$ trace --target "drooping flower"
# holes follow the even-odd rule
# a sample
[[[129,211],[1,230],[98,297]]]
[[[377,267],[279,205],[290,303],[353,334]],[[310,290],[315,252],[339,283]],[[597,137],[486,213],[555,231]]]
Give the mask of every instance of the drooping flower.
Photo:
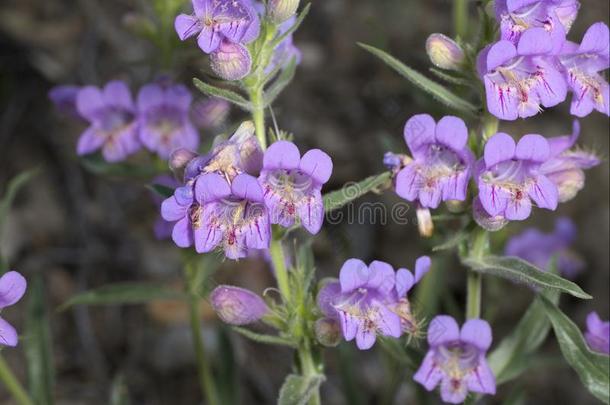
[[[454,318],[446,315],[441,315],[434,318],[431,322],[428,329],[428,337],[429,349],[419,369],[414,376],[414,380],[424,386],[426,390],[431,391],[440,383],[441,398],[445,403],[463,403],[469,391],[484,394],[495,394],[496,390],[495,378],[486,360],[486,353],[492,342],[492,334],[490,326],[486,321],[479,319],[470,319],[459,329],[458,325]]]
[[[195,247],[198,253],[205,253],[221,246],[227,258],[234,259],[246,257],[249,249],[269,249],[271,230],[268,213],[264,203],[263,191],[256,178],[247,174],[238,174],[229,185],[224,177],[216,173],[208,173],[199,177],[195,184],[195,191],[196,199],[202,207],[201,224],[201,232],[195,235]]]
[[[200,48],[206,53],[211,53],[217,50],[224,39],[228,40],[234,43],[245,44],[250,42],[258,37],[260,28],[260,22],[257,14],[249,0],[192,0],[194,15],[181,14],[175,18],[175,30],[182,41],[197,34],[197,41]]]
[[[577,232],[575,224],[568,218],[564,217],[556,219],[554,232],[548,233],[544,233],[535,228],[529,228],[519,234],[512,237],[507,243],[505,247],[505,255],[510,256],[517,256],[535,265],[539,268],[546,271],[552,263],[553,258],[557,260],[557,266],[559,273],[569,278],[574,278],[584,267],[584,262],[577,254],[570,250],[570,246],[576,241]]]
[[[81,135],[77,147],[77,154],[82,155],[89,154],[101,148],[103,157],[110,162],[116,162],[122,160],[139,150],[141,145],[138,139],[138,134],[136,114],[136,109],[129,89],[123,81],[110,81],[102,89],[92,86],[85,86],[79,90],[76,100],[77,109],[80,116],[87,120],[90,124],[89,128]]]
[[[603,354],[610,355],[610,321],[602,321],[596,312],[591,312],[587,317],[587,330],[585,334],[585,338],[589,346],[592,350]]]
[[[216,50],[210,54],[210,65],[213,71],[220,77],[226,80],[232,81],[239,80],[245,77],[250,73],[252,65],[252,60],[249,50],[243,45],[238,43],[234,43],[226,39],[224,39]]]
[[[25,278],[20,273],[13,271],[9,271],[0,277],[0,312],[5,308],[13,305],[19,301],[25,293],[27,285]],[[8,346],[13,347],[17,346],[18,340],[18,336],[17,332],[12,325],[11,325],[0,316],[0,346]]]
[[[199,127],[205,129],[216,129],[221,127],[225,123],[230,111],[230,103],[225,100],[217,98],[202,99],[194,103],[191,112],[191,120]]]
[[[59,85],[54,87],[48,92],[49,97],[60,113],[72,118],[81,118],[77,110],[76,104],[76,100],[80,87],[75,85]]]
[[[601,22],[592,25],[586,32],[580,45],[569,42],[564,43],[559,59],[565,73],[566,79],[573,94],[571,105],[571,114],[580,117],[584,117],[591,113],[594,109],[606,115],[610,115],[610,95],[608,82],[599,72],[610,68],[610,33],[607,25]]]
[[[152,152],[156,152],[162,159],[167,159],[172,151],[179,148],[184,148],[196,150],[199,145],[199,134],[191,122],[189,115],[192,97],[187,88],[182,85],[170,85],[166,86],[156,83],[152,83],[144,86],[140,89],[137,100],[140,138],[143,145]]]
[[[378,335],[399,338],[403,332],[415,333],[418,325],[412,313],[407,297],[407,293],[424,275],[429,270],[430,260],[426,256],[417,260],[415,275],[406,269],[399,269],[396,273],[388,263],[378,261],[374,261],[368,266],[359,259],[350,259],[345,262],[340,271],[339,281],[329,281],[320,291],[317,298],[318,305],[324,316],[339,322],[344,339],[349,342],[355,338],[358,349],[367,350],[373,346]]]
[[[501,39],[518,44],[523,33],[532,28],[543,28],[547,34],[547,38],[555,52],[559,51],[565,40],[566,36],[577,16],[581,4],[576,0],[497,0],[495,4],[496,16],[501,28]]]
[[[301,157],[299,150],[294,143],[286,141],[276,141],[265,151],[262,170],[259,177],[259,181],[264,191],[264,201],[270,212],[271,222],[286,227],[292,226],[298,217],[302,225],[312,234],[318,233],[322,225],[324,214],[324,207],[321,192],[321,188],[330,178],[333,166],[331,158],[324,152],[318,149],[309,150]]]
[[[550,155],[550,147],[546,139],[540,135],[533,134],[522,136],[517,145],[510,135],[503,133],[497,133],[490,138],[485,145],[484,156],[477,164],[477,174],[480,203],[491,217],[502,216],[509,220],[523,220],[529,217],[533,200],[539,208],[555,210],[558,203],[558,191],[556,185],[540,171],[540,166],[548,160]]]
[[[419,201],[423,208],[437,208],[441,201],[456,200],[464,200],[474,158],[473,154],[467,146],[468,132],[466,126],[462,120],[456,117],[450,116],[443,117],[437,124],[432,117],[426,114],[414,115],[407,121],[404,131],[404,137],[413,157],[412,161],[399,171],[396,177],[396,191],[398,195],[409,201]]]
[[[550,150],[550,157],[540,168],[540,172],[545,175],[557,186],[559,194],[559,202],[566,202],[574,198],[579,191],[584,187],[585,179],[584,169],[589,169],[600,164],[600,160],[594,153],[579,149],[572,148],[577,142],[580,132],[580,125],[578,121],[574,121],[572,134],[548,139]]]
[[[462,66],[465,60],[465,55],[461,47],[452,39],[440,33],[434,33],[429,36],[426,42],[426,51],[432,63],[437,67],[449,70],[459,70]]]
[[[245,325],[253,323],[259,320],[269,312],[269,309],[261,297],[249,290],[235,286],[225,285],[220,285],[211,292],[210,298],[212,306],[220,318],[226,323],[233,325]]]
[[[564,76],[556,66],[555,58],[550,57],[552,50],[552,42],[548,40],[546,31],[542,28],[532,28],[522,34],[517,45],[507,40],[502,40],[484,49],[480,54],[478,60],[478,70],[484,81],[486,91],[487,107],[490,113],[503,120],[512,120],[534,116],[542,111],[541,106],[552,107],[564,101],[567,95],[567,84]]]

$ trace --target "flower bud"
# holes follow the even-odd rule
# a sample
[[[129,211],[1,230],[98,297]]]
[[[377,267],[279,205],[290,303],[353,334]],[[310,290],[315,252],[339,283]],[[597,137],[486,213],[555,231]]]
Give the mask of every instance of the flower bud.
[[[338,345],[341,340],[342,335],[340,327],[338,323],[334,319],[328,318],[320,318],[315,322],[314,329],[316,338],[321,345],[328,347],[334,347]]]
[[[462,65],[463,65],[465,57],[463,50],[457,43],[450,38],[440,33],[434,33],[427,38],[426,45],[426,49],[431,62],[438,68],[450,70],[459,70]]]
[[[224,285],[220,285],[213,290],[210,297],[213,308],[221,319],[226,323],[233,325],[246,325],[257,321],[263,317],[269,310],[266,304],[261,297],[250,291],[239,287]]]
[[[499,231],[501,229],[509,222],[503,215],[498,215],[493,217],[489,215],[482,205],[479,198],[476,198],[473,203],[473,217],[475,221],[480,226],[484,229],[491,232]]]
[[[229,81],[239,80],[245,77],[250,73],[252,62],[250,54],[247,48],[240,44],[231,42],[225,39],[221,43],[217,50],[210,54],[210,62],[212,70],[220,77]]]
[[[427,208],[419,207],[416,209],[416,213],[418,225],[419,232],[421,236],[427,238],[431,237],[434,231],[434,225],[432,220],[430,210]]]
[[[271,19],[274,23],[279,24],[287,20],[293,16],[298,8],[300,0],[269,0],[268,5],[268,14]]]

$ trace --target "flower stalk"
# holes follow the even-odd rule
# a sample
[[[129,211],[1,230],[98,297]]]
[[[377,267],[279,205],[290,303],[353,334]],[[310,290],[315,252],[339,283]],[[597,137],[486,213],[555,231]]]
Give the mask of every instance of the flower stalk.
[[[466,316],[467,319],[475,319],[480,318],[481,312],[482,277],[482,275],[469,268],[467,279],[467,293]],[[481,228],[475,230],[472,236],[472,240],[470,250],[470,256],[474,259],[482,259],[489,251],[489,233]]]

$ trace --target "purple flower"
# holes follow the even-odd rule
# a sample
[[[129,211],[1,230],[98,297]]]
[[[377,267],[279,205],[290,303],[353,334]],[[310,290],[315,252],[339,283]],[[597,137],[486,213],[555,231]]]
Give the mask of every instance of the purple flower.
[[[607,25],[601,22],[592,25],[586,32],[580,45],[569,42],[564,43],[559,59],[570,88],[574,94],[571,105],[571,114],[582,118],[595,110],[610,116],[610,98],[608,81],[598,72],[608,69],[610,65],[609,29]]]
[[[163,159],[167,159],[172,151],[179,148],[184,148],[196,150],[199,145],[199,134],[190,120],[189,113],[192,97],[187,88],[182,85],[171,85],[165,86],[155,83],[144,85],[140,90],[137,101],[140,139],[143,145],[149,150],[157,153]]]
[[[175,224],[167,221],[161,216],[155,221],[154,228],[154,234],[157,240],[163,240],[171,237],[173,228]],[[154,178],[151,184],[156,184],[175,189],[180,186],[180,185],[174,177],[169,175],[162,175]],[[164,200],[156,193],[151,193],[151,197],[155,205],[160,208]]]
[[[202,206],[194,199],[193,181],[183,186],[176,188],[173,195],[162,202],[161,207],[161,215],[164,220],[173,223],[171,235],[174,242],[178,247],[185,248],[192,246],[196,237],[202,237],[203,228],[202,227]]]
[[[587,317],[587,330],[585,334],[585,339],[592,350],[603,354],[610,355],[610,322],[601,320],[599,316],[596,312],[591,312]]]
[[[226,323],[233,325],[246,325],[258,321],[269,312],[269,309],[261,297],[249,290],[234,286],[224,285],[220,285],[213,290],[210,296],[212,306],[220,318]]]
[[[412,161],[405,166],[396,176],[396,191],[398,195],[409,201],[419,200],[422,207],[429,208],[437,208],[441,201],[454,200],[465,200],[468,182],[471,175],[471,167],[474,160],[474,156],[467,146],[468,131],[463,121],[457,117],[449,116],[443,117],[437,124],[432,117],[426,114],[414,115],[407,121],[404,131],[404,137],[413,157]]]
[[[0,311],[7,307],[12,306],[20,300],[26,291],[27,282],[23,276],[17,272],[13,271],[9,271],[0,277]],[[15,347],[18,342],[18,335],[16,330],[6,321],[0,317],[0,346],[6,346]]]
[[[59,85],[53,87],[48,94],[49,97],[60,113],[73,118],[81,118],[77,110],[76,104],[76,100],[80,87],[73,85]]]
[[[595,154],[587,151],[573,148],[580,134],[580,125],[578,121],[574,121],[572,135],[561,136],[548,139],[550,147],[550,157],[540,168],[540,172],[545,175],[557,186],[559,194],[559,202],[565,202],[571,200],[584,187],[585,179],[584,169],[589,169],[599,164],[600,160]]]
[[[210,65],[212,69],[217,75],[223,79],[232,81],[239,80],[245,77],[250,73],[252,65],[252,59],[248,50],[244,45],[238,43],[234,43],[226,39],[224,39],[216,50],[210,54]]]
[[[264,191],[264,201],[270,212],[271,218],[271,223],[289,227],[293,225],[297,216],[300,220],[302,225],[312,234],[318,233],[322,225],[324,214],[324,207],[321,192],[321,188],[330,178],[333,166],[331,158],[324,152],[318,149],[309,150],[301,157],[299,150],[294,143],[286,141],[277,141],[270,146],[264,154],[263,165],[259,178],[260,183]]]
[[[523,220],[529,217],[531,210],[532,200],[541,208],[555,210],[558,203],[558,191],[556,185],[540,171],[540,166],[548,160],[550,155],[550,149],[549,144],[545,138],[539,135],[533,134],[523,136],[516,145],[512,137],[504,133],[497,133],[490,138],[485,145],[484,156],[477,164],[477,173],[480,201],[483,207],[491,217],[502,216],[509,220]]]
[[[547,34],[547,38],[555,52],[561,48],[568,32],[577,16],[580,5],[578,0],[497,0],[495,3],[496,15],[501,27],[501,39],[518,44],[523,33],[532,28],[543,28]]]
[[[534,116],[541,111],[541,105],[545,107],[552,107],[564,101],[567,95],[567,86],[565,78],[556,66],[555,59],[549,56],[552,51],[552,42],[548,40],[546,31],[542,28],[532,28],[522,34],[517,45],[507,40],[502,40],[484,49],[478,57],[478,70],[484,81],[487,99],[487,107],[490,113],[503,120],[512,120]]]
[[[248,43],[257,38],[259,34],[260,24],[258,16],[249,0],[192,0],[194,15],[181,14],[175,18],[175,29],[182,41],[197,34],[198,45],[204,52],[209,54],[217,50],[224,39],[228,40],[234,43]]]
[[[431,391],[440,383],[441,398],[446,403],[463,403],[469,391],[484,394],[495,394],[496,390],[495,378],[486,360],[486,353],[492,342],[492,334],[490,326],[486,321],[479,319],[470,319],[459,329],[458,325],[454,318],[446,315],[441,315],[434,318],[431,322],[428,329],[428,342],[430,347],[419,369],[414,376],[414,380],[424,386],[426,390]]]
[[[197,126],[203,129],[215,129],[220,127],[225,123],[230,111],[230,103],[225,100],[217,98],[201,99],[194,103],[191,110],[191,119]]]
[[[200,229],[195,231],[195,247],[198,253],[205,253],[221,246],[227,258],[235,259],[242,258],[248,256],[248,249],[267,249],[269,246],[271,231],[268,212],[264,204],[263,192],[255,177],[245,174],[240,174],[235,177],[230,184],[221,176],[215,173],[204,174],[197,179],[195,187],[196,199],[202,207],[201,225]]]
[[[415,275],[406,269],[399,269],[396,273],[389,264],[379,261],[374,261],[368,266],[359,259],[350,259],[345,262],[340,271],[339,281],[331,281],[324,286],[319,293],[317,299],[318,305],[322,313],[328,318],[338,321],[344,338],[348,342],[355,338],[358,349],[367,350],[373,346],[378,335],[396,337],[400,337],[404,331],[412,333],[417,324],[410,310],[410,306],[406,296],[407,292],[423,277],[430,267],[430,258],[422,257],[417,260]]]
[[[519,234],[512,237],[505,246],[505,255],[510,256],[517,256],[533,264],[543,270],[547,271],[552,262],[552,259],[556,258],[559,273],[569,278],[573,278],[585,267],[582,259],[569,249],[576,239],[577,231],[573,222],[567,217],[556,219],[554,232],[546,234],[535,228],[529,228]]]
[[[82,155],[91,153],[101,148],[105,161],[116,162],[124,159],[129,155],[140,149],[137,126],[136,111],[129,89],[123,81],[112,81],[107,83],[103,89],[92,86],[84,86],[77,94],[76,103],[79,115],[86,119],[90,124],[89,128],[81,135],[77,147],[77,154]]]

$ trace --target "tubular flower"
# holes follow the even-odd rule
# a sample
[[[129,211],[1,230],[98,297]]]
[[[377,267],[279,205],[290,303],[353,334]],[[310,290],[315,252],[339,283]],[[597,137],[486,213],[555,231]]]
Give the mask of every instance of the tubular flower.
[[[194,15],[181,14],[175,18],[175,30],[182,41],[197,34],[198,45],[205,53],[209,54],[217,50],[224,39],[236,43],[244,44],[250,42],[258,37],[260,28],[259,18],[249,0],[192,0]]]
[[[585,338],[589,346],[592,350],[606,355],[610,355],[610,321],[602,321],[596,312],[591,312],[587,317],[587,330],[585,334]]]
[[[548,160],[550,153],[550,147],[546,139],[539,135],[524,135],[516,145],[511,136],[504,133],[499,133],[492,136],[485,145],[484,156],[477,164],[477,173],[479,192],[479,199],[484,209],[491,217],[502,216],[509,220],[523,220],[529,217],[531,210],[531,199],[541,208],[555,210],[558,203],[558,191],[556,185],[540,171],[540,166]]]
[[[496,390],[495,378],[486,360],[486,353],[492,342],[492,334],[490,326],[486,321],[479,319],[469,319],[460,330],[454,318],[446,315],[441,315],[434,318],[431,322],[428,329],[428,341],[430,348],[419,369],[414,376],[414,380],[424,386],[426,390],[431,391],[440,383],[441,398],[446,403],[463,403],[469,391],[484,394],[495,394]]]
[[[76,104],[79,115],[89,122],[90,126],[80,137],[77,147],[77,154],[82,155],[91,153],[101,148],[103,157],[110,162],[116,162],[124,159],[129,155],[140,149],[137,126],[136,109],[129,89],[123,81],[111,81],[102,89],[92,86],[86,86],[80,89],[76,98]]]
[[[324,216],[324,207],[321,192],[321,188],[330,178],[333,166],[331,158],[324,152],[318,149],[309,150],[302,157],[296,145],[287,141],[279,141],[274,143],[265,151],[262,170],[258,179],[263,189],[265,204],[269,209],[271,217],[271,223],[287,227],[292,226],[297,218],[308,231],[313,234],[318,233],[322,225]]]
[[[472,153],[467,146],[468,131],[463,121],[457,117],[449,116],[443,117],[437,124],[432,117],[426,114],[414,115],[407,121],[404,131],[404,137],[413,157],[412,161],[406,163],[405,167],[399,171],[396,177],[396,191],[398,195],[409,201],[419,201],[423,208],[437,208],[441,201],[454,200],[464,200],[474,158]]]
[[[546,36],[546,31],[542,28],[532,28],[522,34],[517,45],[507,40],[502,40],[488,47],[481,52],[478,59],[478,70],[484,81],[486,91],[487,107],[490,113],[503,120],[512,120],[534,116],[542,110],[541,106],[546,107],[552,107],[564,101],[567,95],[567,86],[565,78],[557,67],[554,58],[548,56],[552,51],[552,44]]]
[[[199,145],[199,134],[191,122],[189,115],[192,97],[186,86],[180,85],[163,86],[160,84],[152,83],[144,86],[140,89],[137,100],[138,112],[140,141],[149,150],[157,153],[163,159],[167,159],[172,151],[179,148],[184,148],[196,150]]]
[[[610,65],[610,50],[609,39],[610,33],[607,25],[601,22],[592,25],[586,32],[580,45],[569,42],[564,43],[559,59],[560,63],[564,70],[567,82],[573,94],[571,105],[571,114],[580,117],[584,117],[591,113],[594,109],[606,115],[610,115],[610,97],[608,81],[598,72],[608,69]]]
[[[0,311],[7,307],[14,305],[16,303],[22,298],[26,291],[27,283],[25,279],[20,273],[13,271],[9,271],[0,277]],[[12,325],[11,325],[0,316],[0,346],[8,346],[13,347],[17,346],[18,340],[18,336],[17,332]]]
[[[389,264],[379,261],[374,261],[368,266],[359,259],[350,259],[345,262],[340,271],[339,281],[331,281],[322,288],[317,299],[319,308],[326,317],[337,321],[340,325],[343,336],[346,341],[356,340],[357,347],[362,350],[367,350],[373,346],[378,335],[396,337],[400,337],[404,331],[412,333],[417,325],[410,308],[406,295],[409,290],[420,280],[429,269],[430,265],[429,257],[418,258],[415,275],[405,269],[399,269],[396,273]]]

